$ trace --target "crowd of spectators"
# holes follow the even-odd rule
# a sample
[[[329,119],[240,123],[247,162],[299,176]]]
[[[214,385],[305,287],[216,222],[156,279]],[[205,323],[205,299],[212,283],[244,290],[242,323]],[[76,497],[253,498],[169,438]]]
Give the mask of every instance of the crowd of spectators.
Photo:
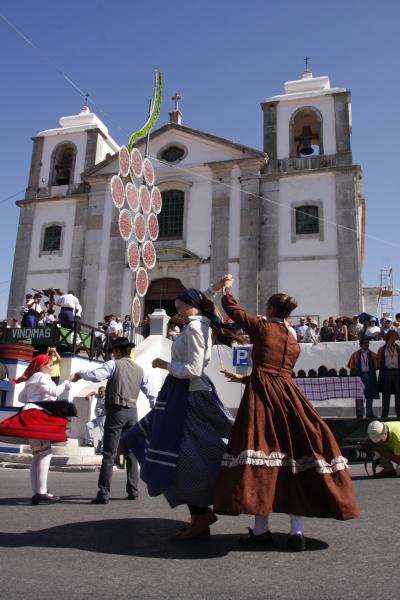
[[[391,318],[382,317],[378,323],[376,317],[364,318],[361,323],[359,315],[354,315],[351,319],[348,317],[341,317],[337,318],[331,317],[323,321],[321,327],[316,320],[309,316],[300,318],[297,324],[291,323],[295,331],[299,343],[339,342],[348,341],[358,341],[365,338],[376,341],[385,339],[388,331],[395,331],[400,340],[400,313],[397,313],[394,322]]]
[[[317,370],[315,369],[310,369],[307,371],[303,369],[298,369],[297,374],[293,371],[292,376],[294,378],[320,378],[343,377],[349,377],[358,376],[357,369],[348,369],[343,367],[339,369],[331,368],[330,369],[324,365],[320,365]]]

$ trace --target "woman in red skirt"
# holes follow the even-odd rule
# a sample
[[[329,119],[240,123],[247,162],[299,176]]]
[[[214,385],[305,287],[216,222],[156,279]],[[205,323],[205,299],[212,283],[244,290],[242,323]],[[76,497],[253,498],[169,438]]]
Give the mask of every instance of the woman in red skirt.
[[[252,355],[253,369],[251,375],[245,378],[245,389],[226,451],[224,455],[213,508],[217,513],[238,515],[242,513],[255,515],[255,527],[239,542],[248,546],[267,546],[273,543],[268,517],[273,512],[290,514],[291,528],[287,543],[289,549],[299,551],[306,549],[302,517],[332,518],[345,520],[359,517],[359,511],[353,491],[347,463],[328,427],[292,380],[292,371],[301,350],[286,321],[298,302],[286,294],[276,294],[270,297],[267,306],[267,319],[248,315],[237,303],[230,291],[233,281],[231,275],[224,277],[225,290],[222,305],[229,317],[248,335],[253,346]],[[235,374],[226,372],[227,377],[233,381],[242,379]]]
[[[70,390],[71,382],[67,380],[62,384],[57,386],[52,380],[51,375],[50,355],[38,355],[30,363],[22,376],[12,382],[17,384],[26,381],[25,386],[19,396],[19,402],[25,403],[20,412],[5,420],[0,423],[0,439],[15,442],[17,437],[20,443],[29,442],[33,456],[30,469],[32,492],[31,505],[55,503],[59,498],[49,493],[47,487],[47,478],[52,455],[51,442],[62,442],[67,440],[66,427],[68,422],[66,418],[50,414],[40,403],[54,401],[66,390]]]

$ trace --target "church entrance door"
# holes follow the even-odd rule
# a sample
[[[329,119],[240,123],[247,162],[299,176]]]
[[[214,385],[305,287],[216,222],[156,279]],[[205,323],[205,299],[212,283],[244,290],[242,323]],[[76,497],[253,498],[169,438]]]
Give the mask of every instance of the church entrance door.
[[[178,294],[185,289],[185,288],[179,279],[173,278],[162,278],[151,282],[145,298],[145,317],[153,312],[157,308],[163,308],[169,316],[173,317],[176,313],[174,301]]]

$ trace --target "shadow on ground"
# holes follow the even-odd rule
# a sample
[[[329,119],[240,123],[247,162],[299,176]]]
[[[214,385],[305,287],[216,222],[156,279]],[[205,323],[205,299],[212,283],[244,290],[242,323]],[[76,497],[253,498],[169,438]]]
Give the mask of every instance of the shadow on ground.
[[[72,548],[92,552],[120,555],[172,559],[191,559],[212,558],[224,556],[233,551],[250,551],[238,545],[237,534],[216,534],[207,539],[182,542],[174,541],[170,539],[183,523],[179,521],[155,518],[145,518],[141,519],[115,519],[79,522],[22,533],[0,533],[0,547],[6,548],[25,547],[65,548]],[[286,535],[277,533],[273,535],[276,542],[271,549],[262,549],[263,552],[288,552],[285,546]],[[308,551],[322,550],[328,548],[328,544],[317,539],[307,538]],[[251,548],[252,552],[261,550]]]

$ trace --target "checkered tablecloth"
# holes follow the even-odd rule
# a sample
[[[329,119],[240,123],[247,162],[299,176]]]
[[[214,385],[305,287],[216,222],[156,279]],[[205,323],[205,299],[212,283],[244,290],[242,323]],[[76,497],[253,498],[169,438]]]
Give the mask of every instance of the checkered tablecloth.
[[[332,399],[346,398],[347,399],[351,398],[365,400],[364,391],[364,385],[359,377],[333,377],[331,378],[297,378],[293,379],[294,383],[298,386],[306,398],[311,401],[320,401]]]

